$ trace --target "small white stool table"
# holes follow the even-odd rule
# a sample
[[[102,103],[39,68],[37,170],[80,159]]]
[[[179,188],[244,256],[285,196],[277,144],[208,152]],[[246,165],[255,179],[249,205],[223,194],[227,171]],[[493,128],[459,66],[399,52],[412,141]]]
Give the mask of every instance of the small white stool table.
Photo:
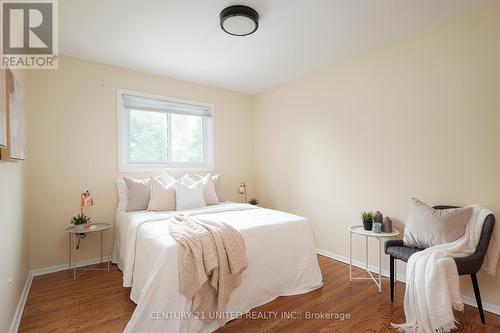
[[[372,231],[364,230],[363,225],[356,225],[349,227],[350,238],[349,239],[349,280],[368,280],[372,279],[377,286],[380,292],[382,291],[381,284],[381,258],[382,254],[381,251],[382,244],[381,242],[383,238],[393,238],[399,235],[399,230],[394,229],[389,233],[382,232],[380,233],[376,233]],[[352,277],[352,235],[354,234],[360,235],[365,237],[365,269],[369,276],[370,277]],[[375,278],[369,270],[368,267],[368,238],[376,238],[378,241],[378,278]]]
[[[77,239],[77,234],[86,234],[96,232],[100,232],[100,261],[99,265],[103,263],[103,241],[102,232],[111,228],[111,224],[105,223],[90,223],[81,230],[77,230],[74,226],[66,228],[66,232],[68,233],[69,243],[69,270],[73,269],[73,280],[76,280],[77,274],[77,266],[75,246]],[[94,265],[90,268],[83,268],[81,274],[89,270],[106,270],[106,268],[95,268],[96,265]],[[109,255],[107,258],[107,270],[109,273],[110,269]],[[74,265],[72,264],[74,259]]]

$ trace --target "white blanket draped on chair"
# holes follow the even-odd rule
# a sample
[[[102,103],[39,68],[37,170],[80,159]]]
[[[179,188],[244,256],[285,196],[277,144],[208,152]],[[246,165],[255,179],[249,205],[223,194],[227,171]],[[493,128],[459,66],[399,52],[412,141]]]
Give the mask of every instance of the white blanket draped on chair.
[[[460,294],[459,277],[456,264],[453,258],[464,257],[474,253],[480,238],[484,221],[491,211],[474,205],[472,215],[467,225],[464,236],[453,242],[434,246],[413,254],[408,261],[406,277],[406,288],[404,304],[406,323],[402,324],[391,324],[401,332],[430,333],[440,333],[449,332],[457,327],[457,322],[453,314],[453,309],[462,311],[464,307]],[[498,234],[499,228],[496,226],[483,267],[486,272],[492,274],[496,273],[496,265],[499,253]]]

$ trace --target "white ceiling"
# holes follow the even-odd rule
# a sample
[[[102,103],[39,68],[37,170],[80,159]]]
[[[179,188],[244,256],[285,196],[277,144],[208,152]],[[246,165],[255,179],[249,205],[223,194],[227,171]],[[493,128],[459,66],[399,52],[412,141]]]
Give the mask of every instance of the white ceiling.
[[[181,79],[249,93],[260,92],[372,47],[424,28],[446,17],[459,14],[471,7],[490,0],[245,0],[239,1],[219,0],[63,0],[59,2],[60,52],[64,54]],[[229,36],[219,28],[219,13],[224,7],[236,4],[248,5],[257,10],[260,16],[260,25],[258,31],[252,35],[244,37]]]

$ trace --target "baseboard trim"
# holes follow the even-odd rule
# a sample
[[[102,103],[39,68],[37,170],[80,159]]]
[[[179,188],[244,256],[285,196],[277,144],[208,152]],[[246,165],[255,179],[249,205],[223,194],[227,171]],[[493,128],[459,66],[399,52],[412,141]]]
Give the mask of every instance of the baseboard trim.
[[[483,310],[497,315],[500,315],[500,306],[499,306],[489,303],[482,302],[483,308]],[[475,298],[473,297],[462,295],[462,299],[463,303],[471,306],[477,308],[477,304]]]
[[[64,264],[60,265],[52,266],[42,268],[34,269],[31,272],[33,276],[37,276],[52,273],[69,269],[69,264]],[[99,263],[101,259],[98,257],[99,258],[94,258],[85,260],[77,261],[76,263],[76,267],[81,267],[85,266],[92,265]],[[108,259],[111,260],[111,257],[106,256],[104,257],[103,258],[103,262],[107,261]]]
[[[18,331],[22,316],[25,306],[27,299],[31,286],[33,278],[33,276],[32,272],[29,272],[22,292],[15,312],[10,328],[9,332],[12,333],[17,333]]]
[[[349,258],[332,252],[323,250],[321,249],[317,249],[317,253],[324,256],[344,263],[349,264]],[[490,303],[483,302],[483,307],[484,311],[487,311],[500,316],[500,306],[495,305]],[[462,295],[462,301],[466,304],[471,306],[477,308],[476,299],[472,297]],[[357,260],[353,260],[352,265],[359,268],[365,269],[365,263],[361,261]],[[405,283],[405,274],[397,273],[396,280]],[[372,265],[369,265],[368,268],[371,272],[378,274],[378,268]],[[386,269],[381,269],[382,276],[389,277],[390,272]]]

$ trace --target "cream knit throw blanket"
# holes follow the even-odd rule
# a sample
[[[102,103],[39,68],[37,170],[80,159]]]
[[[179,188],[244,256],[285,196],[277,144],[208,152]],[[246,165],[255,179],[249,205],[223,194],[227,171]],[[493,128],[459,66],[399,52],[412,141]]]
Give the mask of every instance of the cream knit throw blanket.
[[[409,259],[407,266],[404,308],[406,319],[406,324],[391,324],[400,331],[410,333],[440,333],[449,332],[457,327],[457,322],[453,314],[453,309],[462,311],[464,307],[461,299],[457,267],[453,258],[467,256],[475,252],[481,233],[484,220],[491,211],[474,205],[472,215],[467,225],[464,236],[453,242],[434,246],[413,254]],[[499,250],[498,241],[498,232],[499,228],[496,226],[483,267],[489,273],[495,273]]]
[[[179,244],[178,256],[180,291],[187,299],[192,301],[192,311],[199,315],[205,322],[209,322],[210,318],[216,318],[222,321],[221,316],[214,314],[224,312],[232,292],[241,284],[241,274],[248,264],[246,254],[244,240],[238,231],[225,223],[199,219],[186,216],[178,216],[169,219],[169,231]]]

